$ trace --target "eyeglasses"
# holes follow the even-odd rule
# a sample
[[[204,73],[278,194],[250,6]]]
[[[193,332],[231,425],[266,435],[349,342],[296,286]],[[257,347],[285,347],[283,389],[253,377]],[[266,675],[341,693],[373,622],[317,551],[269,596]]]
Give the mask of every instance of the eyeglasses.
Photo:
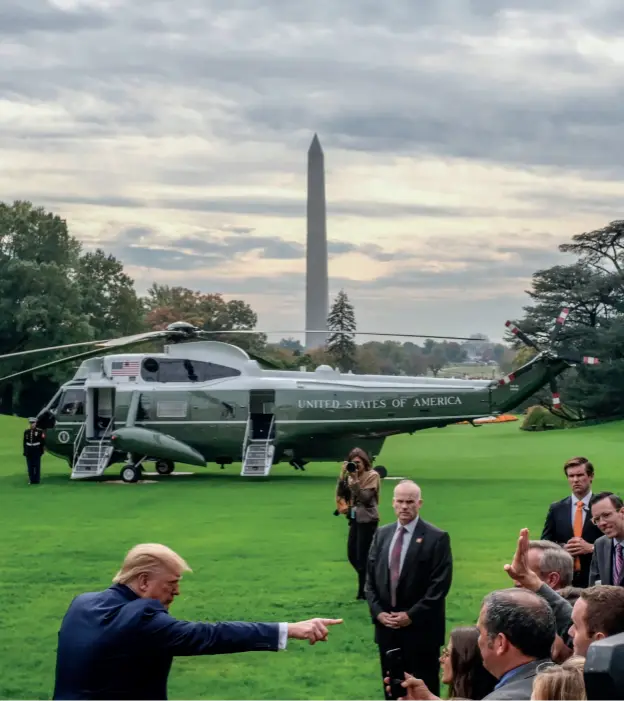
[[[606,520],[604,521],[611,520],[618,512],[614,510],[609,512],[603,513],[597,516],[592,518],[591,521],[594,525],[598,525],[602,519]]]
[[[444,647],[442,650],[441,655],[442,658],[446,658],[450,655],[450,651],[448,647]]]

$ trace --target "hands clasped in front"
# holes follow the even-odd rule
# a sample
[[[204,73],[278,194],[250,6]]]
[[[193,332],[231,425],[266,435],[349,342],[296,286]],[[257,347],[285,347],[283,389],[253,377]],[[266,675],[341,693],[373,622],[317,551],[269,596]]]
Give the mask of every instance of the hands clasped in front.
[[[343,619],[315,618],[309,620],[288,624],[288,637],[301,640],[309,640],[311,646],[320,641],[326,641],[328,636],[329,631],[328,626],[337,625],[343,623]]]
[[[384,626],[395,629],[405,627],[411,624],[412,621],[406,612],[398,612],[390,613],[382,612],[377,616],[377,620]]]

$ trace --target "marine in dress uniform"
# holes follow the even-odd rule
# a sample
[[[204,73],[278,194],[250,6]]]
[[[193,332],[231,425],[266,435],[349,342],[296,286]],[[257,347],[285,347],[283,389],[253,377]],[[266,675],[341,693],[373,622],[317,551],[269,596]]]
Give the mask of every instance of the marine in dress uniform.
[[[30,428],[24,432],[23,445],[23,454],[26,459],[29,479],[29,484],[40,484],[40,479],[41,457],[45,450],[45,435],[43,431],[36,427],[36,418],[29,418]]]

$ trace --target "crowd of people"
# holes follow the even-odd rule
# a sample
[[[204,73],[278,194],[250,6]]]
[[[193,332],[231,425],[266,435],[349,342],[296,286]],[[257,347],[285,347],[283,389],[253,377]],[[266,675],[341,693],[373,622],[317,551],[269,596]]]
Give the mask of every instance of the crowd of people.
[[[422,502],[421,489],[408,479],[397,484],[392,501],[397,521],[379,528],[379,480],[368,476],[372,469],[369,458],[356,448],[348,457],[338,480],[336,495],[349,522],[349,559],[357,574],[361,599],[362,580],[379,648],[386,698],[438,699],[441,681],[448,686],[449,698],[476,699],[586,699],[584,660],[591,643],[624,632],[624,505],[620,497],[609,491],[593,494],[594,465],[584,456],[568,460],[563,468],[572,494],[549,506],[540,540],[530,540],[528,529],[521,529],[513,561],[503,566],[510,578],[510,588],[488,593],[475,615],[476,625],[452,629],[447,646],[440,650],[445,632],[445,605],[452,581],[452,558],[449,534],[422,520],[419,513]],[[401,667],[404,673],[399,689],[395,688]]]
[[[586,699],[584,660],[593,642],[624,632],[624,591],[623,582],[624,503],[612,492],[592,493],[594,468],[586,458],[574,458],[563,466],[572,494],[550,506],[540,540],[530,540],[528,529],[521,529],[512,562],[504,566],[511,586],[487,594],[474,614],[475,624],[451,629],[446,648],[446,602],[454,576],[450,534],[421,518],[422,489],[410,479],[398,482],[393,492],[394,523],[379,526],[379,480],[365,451],[354,449],[341,469],[336,491],[338,510],[349,519],[348,557],[358,576],[357,598],[366,600],[380,658],[380,698],[439,699],[443,682],[451,699]],[[177,620],[168,611],[179,591],[180,578],[191,569],[181,556],[161,544],[141,544],[129,551],[111,586],[103,591],[81,594],[72,601],[62,622],[58,638],[54,699],[166,699],[168,676],[174,656],[204,655],[284,650],[292,638],[313,644],[327,640],[330,628],[343,620],[318,618],[292,623],[194,622]]]

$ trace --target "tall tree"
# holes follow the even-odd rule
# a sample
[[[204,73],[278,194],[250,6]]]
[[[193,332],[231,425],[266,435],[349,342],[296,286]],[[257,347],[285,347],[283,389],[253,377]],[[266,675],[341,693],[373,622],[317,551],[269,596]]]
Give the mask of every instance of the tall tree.
[[[92,253],[87,253],[79,259],[77,279],[82,299],[82,305],[97,338],[107,338],[119,335],[130,335],[144,331],[144,308],[136,293],[133,280],[124,272],[122,263],[113,256],[106,254],[101,248]]]
[[[354,308],[350,302],[345,291],[341,289],[335,300],[328,317],[328,328],[330,332],[326,345],[327,352],[342,371],[346,372],[355,368],[356,350],[355,339],[356,325]]]
[[[570,309],[567,321],[556,337],[556,348],[573,348],[584,354],[601,358],[603,363],[596,367],[579,366],[558,381],[563,401],[586,416],[594,418],[624,415],[624,341],[624,222],[616,221],[603,228],[574,236],[571,243],[561,244],[560,251],[577,255],[579,260],[571,264],[555,266],[535,272],[529,296],[534,304],[525,307],[526,316],[516,323],[545,348],[553,342],[554,320],[564,306]],[[515,346],[520,347],[516,338]]]
[[[93,339],[92,330],[82,309],[80,291],[75,279],[75,271],[80,251],[80,244],[69,235],[66,222],[61,218],[34,206],[30,202],[16,201],[11,206],[0,202],[0,354]],[[40,370],[35,374],[3,385],[1,413],[31,413],[34,401],[38,406],[46,400],[63,373],[59,368]],[[49,360],[38,357],[35,363],[32,358],[12,359],[1,363],[2,375],[20,371]]]
[[[79,241],[70,235],[66,220],[27,201],[16,201],[11,205],[0,202],[0,354],[84,341],[137,331],[136,324],[141,319],[131,281],[123,273],[121,264],[101,251],[83,256]],[[0,387],[0,413],[34,414],[74,369],[70,366],[41,369]],[[78,352],[71,350],[61,353],[15,359],[0,363],[0,374],[4,375],[29,369],[57,357]]]

